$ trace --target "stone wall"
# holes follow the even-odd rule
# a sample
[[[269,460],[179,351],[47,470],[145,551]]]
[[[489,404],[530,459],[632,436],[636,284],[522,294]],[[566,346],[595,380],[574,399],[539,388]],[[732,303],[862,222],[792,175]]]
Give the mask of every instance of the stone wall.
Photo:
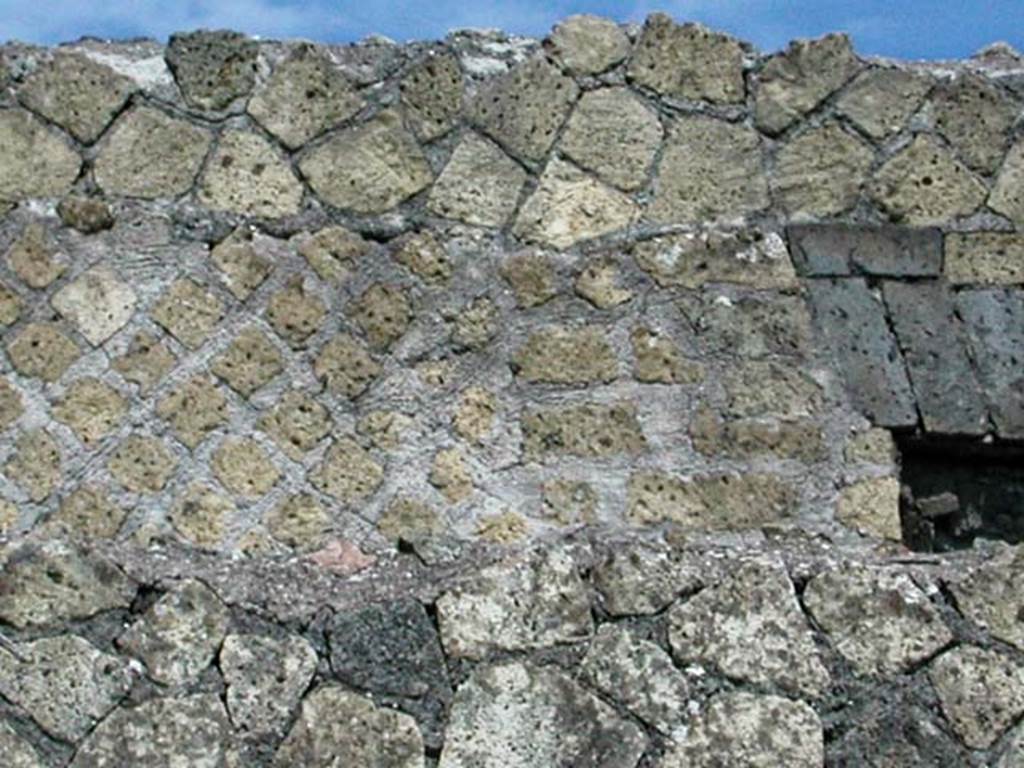
[[[641,28],[574,16],[540,42],[489,32],[453,32],[444,42],[397,45],[381,38],[343,47],[256,40],[225,31],[176,34],[167,44],[86,40],[56,48],[0,46],[0,563],[0,745],[19,766],[169,765],[173,756],[204,766],[353,764],[371,766],[1024,765],[1016,722],[1024,712],[1017,555],[986,544],[964,555],[908,556],[902,544],[896,435],[952,436],[998,447],[1024,438],[1024,253],[1020,116],[1024,59],[998,45],[965,62],[924,65],[859,58],[842,34],[796,43],[771,56],[720,33],[653,14]]]

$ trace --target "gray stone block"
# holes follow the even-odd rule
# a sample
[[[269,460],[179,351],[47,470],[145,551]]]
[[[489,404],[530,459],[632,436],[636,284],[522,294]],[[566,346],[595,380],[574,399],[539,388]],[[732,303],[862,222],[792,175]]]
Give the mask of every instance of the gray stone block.
[[[866,227],[847,224],[809,224],[790,226],[787,231],[793,263],[800,275],[807,276],[821,276],[868,275],[902,277],[938,276],[941,270],[943,245],[941,232],[934,228],[917,229],[895,226]]]

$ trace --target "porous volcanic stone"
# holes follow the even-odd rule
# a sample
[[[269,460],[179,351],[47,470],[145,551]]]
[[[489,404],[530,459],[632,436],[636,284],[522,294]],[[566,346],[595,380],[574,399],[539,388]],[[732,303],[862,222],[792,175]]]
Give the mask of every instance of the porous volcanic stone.
[[[80,355],[79,347],[61,330],[58,324],[43,322],[34,322],[26,325],[7,343],[7,353],[14,368],[23,375],[38,378],[48,382],[56,382]]]
[[[231,129],[222,134],[200,181],[198,199],[212,209],[250,216],[273,218],[297,214],[302,198],[303,188],[288,163],[268,141],[256,133]]]
[[[306,282],[299,275],[289,280],[283,288],[271,296],[266,309],[267,320],[278,334],[293,348],[302,348],[310,337],[320,329],[326,315],[326,306],[320,295],[307,287]]]
[[[43,429],[33,429],[18,437],[3,469],[3,473],[14,482],[23,488],[33,502],[45,501],[61,482],[61,452],[56,442],[50,434]]]
[[[521,420],[524,459],[534,461],[565,455],[594,458],[621,455],[636,455],[647,450],[647,444],[637,418],[635,402],[622,401],[607,404],[595,403],[548,408],[533,408],[525,411]]]
[[[296,236],[299,252],[322,280],[334,283],[339,283],[345,280],[356,266],[358,261],[371,252],[371,245],[358,234],[341,226],[329,226],[310,234],[301,234]]]
[[[610,259],[589,264],[578,274],[574,283],[575,292],[599,309],[610,309],[630,301],[634,295],[633,291],[621,285],[619,267]]]
[[[980,76],[968,73],[962,73],[951,81],[939,83],[928,97],[936,130],[948,140],[959,156],[972,169],[987,174],[997,169],[1006,151],[1010,129],[1016,119],[1018,108],[997,85]]]
[[[384,478],[384,467],[375,460],[370,453],[349,437],[342,437],[334,441],[327,451],[321,464],[310,473],[310,480],[318,489],[347,505],[353,505],[363,501],[379,487]]]
[[[55,251],[45,227],[41,221],[34,220],[25,226],[21,233],[8,250],[6,255],[6,259],[12,271],[31,288],[44,289],[65,272],[68,266],[66,257]]]
[[[253,87],[257,66],[258,44],[240,33],[223,30],[199,30],[195,32],[171,34],[165,54],[167,63],[172,71],[186,101],[192,106],[207,110],[220,110],[229,106],[235,99],[248,94]]]
[[[243,396],[247,397],[283,371],[282,354],[266,335],[255,327],[247,327],[240,332],[226,349],[213,359],[210,370]]]
[[[518,307],[527,308],[541,305],[554,297],[558,292],[557,277],[552,260],[542,253],[527,251],[513,255],[502,262],[499,268],[499,274],[511,285]]]
[[[107,467],[113,477],[128,491],[144,494],[155,493],[163,489],[177,467],[177,460],[160,439],[136,434],[130,436],[119,445],[110,456],[107,462]]]
[[[422,231],[396,239],[396,249],[391,253],[394,259],[430,285],[440,285],[448,282],[452,275],[453,265],[443,243],[431,231]]]
[[[57,292],[51,300],[52,306],[75,325],[79,331],[94,347],[102,344],[128,323],[134,313],[137,297],[134,289],[110,268],[104,265],[99,265],[82,274]]]
[[[44,768],[38,754],[28,741],[22,738],[4,721],[0,721],[0,754],[4,755],[8,768]]]
[[[874,158],[873,150],[863,141],[834,123],[807,131],[794,138],[778,152],[771,187],[776,200],[792,219],[796,220],[837,215],[851,208],[856,203]]]
[[[462,73],[457,57],[447,51],[431,51],[415,63],[399,84],[402,102],[408,119],[414,131],[421,140],[429,141],[444,135],[456,124],[462,109],[464,86]]]
[[[111,501],[105,489],[90,485],[81,485],[62,499],[60,506],[56,514],[48,521],[54,528],[74,539],[89,540],[113,539],[120,529],[127,515],[127,510]]]
[[[635,328],[630,336],[634,361],[634,375],[638,381],[646,383],[679,384],[691,384],[699,381],[704,377],[701,365],[684,359],[677,343],[646,328]]]
[[[176,361],[175,357],[165,345],[155,336],[146,332],[141,332],[135,335],[124,354],[113,359],[112,367],[126,379],[139,385],[139,395],[145,395],[171,371]]]
[[[19,418],[24,411],[24,405],[20,391],[4,376],[0,381],[0,430],[6,429]]]
[[[461,393],[459,405],[452,419],[452,426],[457,435],[468,441],[475,443],[481,443],[491,431],[498,408],[498,404],[494,392],[482,387],[470,387]]]
[[[84,234],[92,234],[111,229],[115,222],[115,215],[108,203],[100,198],[81,195],[71,195],[61,200],[57,207],[57,212],[63,225],[74,229]]]
[[[894,477],[880,477],[863,480],[852,484],[842,489],[837,503],[836,514],[837,520],[865,535],[898,541],[902,539],[901,523],[899,506],[900,488],[899,481]]]
[[[678,306],[693,332],[699,349],[704,353],[742,359],[762,359],[776,356],[803,358],[812,349],[810,315],[804,298],[772,294],[768,296],[740,296],[732,298],[716,291],[706,291],[700,295],[683,297]]]
[[[404,334],[412,320],[412,311],[406,291],[401,286],[375,283],[349,305],[348,314],[365,335],[373,349],[381,351],[391,348]]]
[[[439,490],[450,503],[456,504],[471,496],[474,489],[473,479],[466,464],[464,454],[458,449],[452,448],[438,451],[434,458],[428,477],[428,481]]]
[[[177,500],[169,512],[168,518],[172,526],[182,537],[195,546],[208,549],[216,549],[223,539],[227,528],[237,511],[236,505],[230,499],[214,488],[195,482]]]
[[[521,189],[527,178],[526,171],[496,146],[471,132],[461,140],[430,192],[428,207],[436,214],[474,225],[490,227],[501,227],[506,223],[516,207]]]
[[[753,230],[734,232],[711,230],[701,232],[670,235],[640,241],[631,249],[637,265],[651,276],[660,287],[700,288],[708,284],[720,283],[744,285],[756,288],[785,290],[797,287],[798,281],[783,239],[778,233]]]
[[[82,162],[81,157],[60,137],[27,112],[19,109],[0,109],[0,201],[16,202],[27,198],[56,197],[65,194],[78,175]]]
[[[586,14],[568,16],[556,25],[544,43],[546,51],[571,75],[593,75],[604,71],[623,61],[630,52],[630,41],[623,29],[612,20]]]
[[[53,406],[52,411],[54,418],[68,425],[87,447],[92,447],[117,428],[127,410],[127,401],[120,392],[96,377],[85,377],[72,383],[61,400]]]
[[[190,349],[200,347],[224,315],[223,303],[218,297],[190,278],[184,277],[174,281],[152,308],[150,312],[152,319],[168,330],[176,339]]]
[[[841,276],[863,274],[900,277],[915,277],[938,276],[943,268],[943,233],[937,228],[909,228],[891,225],[865,227],[851,224],[808,224],[790,226],[787,231],[792,259],[799,273],[806,276]],[[950,239],[963,236],[951,234],[946,237],[946,271],[949,272]]]
[[[583,385],[594,382],[613,380],[618,374],[618,364],[613,352],[602,330],[595,326],[585,326],[577,328],[565,326],[554,326],[532,333],[515,354],[512,361],[518,377],[528,382],[536,382]]]
[[[949,587],[956,600],[957,607],[969,619],[985,629],[995,637],[1020,649],[1024,649],[1024,627],[1018,618],[1024,611],[1024,552],[1018,548],[1010,548],[992,559],[973,568],[950,581]]]
[[[918,109],[932,85],[930,75],[898,69],[867,69],[858,76],[836,101],[836,110],[875,140],[885,139],[901,131],[909,119]]]
[[[210,259],[213,264],[222,274],[228,290],[240,301],[244,301],[266,280],[273,268],[272,261],[262,253],[255,240],[253,230],[247,227],[238,227],[231,235],[217,244],[210,252]]]
[[[342,333],[335,336],[324,346],[314,363],[314,371],[317,377],[325,381],[326,389],[330,392],[350,398],[354,398],[366,391],[383,370],[359,341],[347,334]]]
[[[257,426],[271,437],[280,449],[293,460],[301,461],[305,453],[313,449],[331,430],[332,420],[326,408],[307,394],[293,389],[285,393],[272,409],[261,417]]]
[[[1017,141],[1008,152],[993,185],[988,200],[989,207],[1011,219],[1016,223],[1024,222],[1024,195],[1021,191],[1021,185],[1024,180],[1024,141]]]
[[[297,494],[284,499],[268,512],[264,519],[264,525],[276,540],[297,551],[308,552],[316,550],[323,546],[331,528],[331,520],[326,510],[311,494]]]
[[[667,547],[657,543],[635,541],[611,548],[594,568],[592,578],[601,598],[601,606],[612,616],[646,615],[658,613],[684,593],[691,593],[702,587],[707,574],[699,562],[692,561]]]
[[[256,499],[266,494],[277,482],[282,474],[271,461],[263,447],[256,440],[245,437],[226,437],[212,454],[212,468],[217,479],[233,494],[250,499]]]
[[[159,417],[168,421],[176,437],[189,448],[193,449],[204,439],[207,434],[226,422],[228,410],[226,398],[210,376],[197,375],[178,385],[156,404],[155,412]]]

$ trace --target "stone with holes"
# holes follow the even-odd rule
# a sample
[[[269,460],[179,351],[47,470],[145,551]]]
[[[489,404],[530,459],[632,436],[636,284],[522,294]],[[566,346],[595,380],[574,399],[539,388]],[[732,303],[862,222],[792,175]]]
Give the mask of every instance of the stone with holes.
[[[99,265],[84,273],[57,292],[51,300],[53,307],[70,320],[93,346],[99,346],[121,329],[131,318],[134,313],[137,298],[135,290],[108,266]]]

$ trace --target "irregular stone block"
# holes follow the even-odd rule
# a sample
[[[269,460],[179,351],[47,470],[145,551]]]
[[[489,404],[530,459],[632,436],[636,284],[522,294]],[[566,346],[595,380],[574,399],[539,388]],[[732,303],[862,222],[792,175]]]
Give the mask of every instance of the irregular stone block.
[[[768,185],[763,166],[761,137],[753,129],[741,124],[735,124],[709,117],[695,115],[679,118],[670,124],[656,179],[654,198],[647,207],[646,218],[657,224],[702,224],[715,220],[735,220],[764,209],[769,205]]]
[[[211,432],[227,421],[228,408],[226,398],[211,378],[201,375],[197,375],[178,385],[157,403],[155,410],[156,416],[168,421],[176,437],[189,448],[193,449]]]
[[[883,140],[901,131],[913,114],[919,109],[924,98],[932,87],[931,77],[926,74],[898,69],[866,69],[845,90],[836,102],[836,111],[850,120],[859,128],[875,140]]]
[[[386,451],[396,451],[403,445],[404,433],[414,422],[413,418],[401,412],[386,410],[375,410],[369,412],[356,423],[356,431],[360,434],[366,436],[373,446]]]
[[[101,264],[85,272],[55,293],[51,300],[52,306],[75,325],[79,331],[93,346],[99,346],[127,324],[134,313],[137,299],[136,292],[111,269]]]
[[[598,327],[586,326],[576,328],[565,326],[554,326],[533,333],[514,355],[512,363],[517,376],[527,382],[584,385],[594,382],[609,382],[618,376],[618,362],[604,334]]]
[[[655,13],[648,16],[628,69],[628,77],[635,83],[666,96],[723,103],[743,102],[745,95],[743,72],[744,46],[739,41],[695,23],[677,25],[667,14]]]
[[[821,408],[823,394],[820,385],[807,373],[799,368],[772,361],[744,361],[726,371],[723,382],[726,393],[726,406],[728,414],[735,417],[771,417],[790,419],[815,415]]]
[[[734,458],[751,458],[759,456],[773,456],[783,459],[789,458],[811,463],[825,459],[828,454],[822,428],[812,421],[805,419],[797,419],[790,421],[765,421],[757,419],[719,420],[707,406],[698,409],[690,425],[689,432],[693,446],[700,453],[711,456],[728,456]]]
[[[93,234],[110,229],[114,226],[115,220],[114,213],[108,204],[103,200],[93,197],[78,195],[72,195],[60,201],[57,208],[57,212],[63,225],[74,229],[84,234]]]
[[[461,394],[459,405],[452,419],[452,426],[457,435],[470,442],[481,443],[491,431],[498,407],[496,396],[492,391],[481,387],[469,387]]]
[[[529,531],[529,524],[525,518],[512,511],[507,511],[494,515],[488,515],[480,518],[477,523],[476,534],[479,540],[508,545],[526,538]]]
[[[314,362],[314,371],[317,377],[324,380],[328,391],[351,398],[355,398],[366,391],[383,370],[360,343],[348,334],[338,334],[328,341]]]
[[[1024,614],[1024,556],[1019,549],[1013,548],[949,581],[949,587],[956,600],[957,607],[967,618],[985,629],[996,638],[1024,650],[1024,626],[1018,617]]]
[[[0,721],[0,754],[4,755],[8,768],[44,768],[38,754],[28,741],[22,739],[5,721]]]
[[[140,332],[135,335],[124,354],[113,359],[111,367],[126,379],[139,385],[139,395],[145,395],[173,369],[176,359],[167,347],[154,336],[146,332]]]
[[[908,367],[911,381],[925,426],[930,431],[943,433],[984,434],[988,428],[988,413],[968,355],[963,330],[954,316],[953,304],[945,285],[939,282],[905,283],[886,281],[883,290],[893,326]]]
[[[453,263],[441,241],[431,231],[422,231],[396,240],[397,248],[391,253],[394,259],[430,285],[439,285],[447,283],[452,275]]]
[[[413,314],[407,294],[400,286],[375,283],[349,305],[348,314],[366,336],[372,348],[379,351],[387,350],[400,340],[408,328],[413,318]]]
[[[630,301],[634,295],[633,291],[620,285],[620,270],[612,260],[588,264],[578,275],[574,283],[575,292],[599,309],[610,309]]]
[[[478,297],[469,303],[460,310],[455,318],[451,336],[452,343],[458,349],[467,349],[477,351],[483,351],[498,332],[499,310],[492,300],[486,297]]]
[[[542,56],[534,56],[496,78],[472,100],[468,107],[470,120],[514,155],[533,162],[541,162],[547,154],[579,93],[579,89],[572,80],[564,76]]]
[[[107,468],[116,481],[131,493],[148,494],[160,492],[173,474],[177,466],[177,459],[158,438],[134,434],[130,436],[119,445],[110,456],[107,462]]]
[[[704,585],[705,569],[698,563],[689,561],[666,547],[644,542],[635,542],[613,547],[592,571],[592,579],[600,595],[600,605],[613,616],[648,615],[659,613],[682,594],[694,592]]]
[[[433,172],[416,140],[403,128],[399,115],[393,111],[384,111],[369,122],[341,132],[308,153],[299,162],[300,169],[314,191],[329,204],[361,214],[379,214],[393,208],[425,188],[433,181]]]
[[[544,42],[545,50],[569,75],[594,75],[609,69],[624,60],[630,52],[630,42],[625,32],[612,20],[588,14],[572,15],[557,24]]]
[[[61,400],[54,405],[52,411],[54,418],[69,426],[87,447],[93,447],[117,428],[127,411],[127,402],[124,396],[117,390],[95,377],[85,377],[72,383]]]
[[[188,105],[207,110],[219,110],[227,108],[235,99],[247,95],[253,87],[257,66],[258,44],[240,33],[224,30],[199,30],[171,35],[164,55]]]
[[[969,167],[984,174],[989,174],[997,170],[1005,154],[1010,130],[1017,116],[1018,109],[999,87],[983,77],[969,73],[962,73],[952,80],[940,82],[928,96],[932,115],[937,132],[945,137]]]
[[[853,436],[847,445],[843,455],[847,462],[861,462],[892,466],[896,460],[897,454],[896,446],[890,431],[882,428],[870,428]]]
[[[22,302],[18,295],[6,284],[0,282],[0,326],[8,327],[14,324],[21,315],[22,306]]]
[[[326,539],[331,529],[331,519],[320,503],[310,494],[297,494],[284,499],[264,516],[264,525],[276,540],[296,551],[311,552],[319,549],[326,543]]]
[[[705,354],[722,355],[743,359],[757,359],[778,355],[788,357],[804,357],[811,348],[810,314],[803,298],[773,294],[769,297],[745,296],[732,299],[723,294],[705,293],[699,295],[687,296],[680,300],[679,308],[693,331],[700,350]]]
[[[24,406],[20,391],[11,384],[6,377],[0,379],[0,430],[6,429],[19,418],[24,411]]]
[[[114,539],[127,516],[127,510],[110,501],[104,489],[83,484],[63,498],[56,514],[47,521],[55,530],[74,539],[86,541]]]
[[[793,263],[801,275],[815,277],[823,276],[872,275],[902,277],[939,276],[943,261],[943,234],[937,228],[911,228],[889,225],[867,227],[850,224],[808,224],[790,226],[787,231]]]
[[[527,409],[522,416],[523,454],[526,461],[541,461],[556,456],[568,455],[590,458],[640,454],[648,449],[636,412],[636,405],[631,402],[608,403],[592,403],[554,408]]]
[[[254,327],[249,327],[242,330],[225,350],[212,360],[211,372],[220,377],[233,389],[245,397],[249,396],[284,370],[281,353],[265,334]]]
[[[285,393],[270,411],[262,415],[257,425],[259,429],[267,433],[275,442],[279,449],[295,461],[302,461],[305,453],[313,449],[331,430],[332,420],[326,408],[304,392],[293,390]]]
[[[194,483],[177,500],[169,512],[168,518],[175,531],[191,544],[198,547],[209,549],[216,549],[223,539],[228,527],[238,511],[232,500],[210,486]]]
[[[979,232],[964,233],[948,233],[945,239],[945,260],[943,273],[947,281],[954,285],[974,284],[991,285],[1024,285],[1024,239],[1015,233]]]
[[[858,73],[862,65],[855,55],[849,38],[844,34],[830,34],[815,40],[793,40],[784,51],[769,58],[759,74],[756,94],[755,119],[758,128],[770,134],[778,134],[808,113]]]
[[[78,175],[82,162],[81,157],[60,137],[51,131],[26,111],[17,109],[0,110],[0,201],[16,202],[24,199],[58,197],[66,193]]]
[[[238,301],[245,301],[267,278],[273,268],[272,261],[262,254],[254,241],[252,228],[239,227],[229,236],[213,247],[210,253],[210,261],[222,273],[226,287]]]
[[[31,288],[38,289],[46,288],[66,271],[68,264],[67,257],[55,251],[43,223],[36,220],[28,223],[6,253],[6,259],[12,271]]]
[[[885,306],[861,278],[842,280],[813,280],[808,283],[810,300],[816,325],[839,368],[854,406],[876,425],[889,427],[910,426],[917,423],[916,401],[911,391],[904,361],[885,320]]]
[[[1018,141],[1010,149],[1005,158],[993,185],[988,200],[988,206],[997,212],[1006,216],[1016,223],[1024,222],[1024,195],[1021,191],[1021,186],[1024,181],[1024,141]]]
[[[384,467],[373,459],[372,455],[350,438],[344,437],[337,440],[328,448],[323,461],[310,475],[310,481],[321,491],[335,498],[343,504],[354,505],[366,499],[380,486],[384,478]]]
[[[928,597],[906,573],[856,565],[850,565],[814,576],[804,591],[804,604],[815,620],[828,634],[834,646],[861,674],[885,677],[903,672],[922,660],[928,658],[953,640],[953,635]]]
[[[537,667],[514,661],[500,665],[479,667],[456,692],[439,768],[531,768],[535,766],[577,765],[599,765],[605,768],[633,768],[647,745],[643,731],[554,667]]]
[[[679,384],[695,384],[703,379],[703,368],[699,364],[684,359],[676,343],[645,328],[635,328],[630,337],[634,360],[634,375],[638,381],[646,383]]]
[[[544,483],[541,488],[542,498],[541,515],[551,521],[564,526],[594,522],[598,501],[597,495],[590,483],[564,478],[555,478]]]
[[[321,279],[334,283],[340,283],[350,275],[357,262],[371,252],[371,245],[358,234],[340,226],[329,226],[310,234],[306,233],[297,235],[298,250]]]
[[[222,133],[199,184],[198,198],[204,204],[213,209],[249,216],[276,218],[298,213],[304,189],[286,159],[265,139],[257,133],[238,130],[229,130]]]
[[[737,232],[711,231],[662,236],[642,241],[633,246],[632,252],[638,266],[650,275],[660,287],[700,288],[707,284],[720,283],[746,285],[761,289],[794,289],[799,284],[783,239],[778,233],[753,230]]]
[[[428,477],[430,484],[438,488],[447,500],[453,504],[461,502],[472,495],[475,486],[462,452],[455,448],[440,450],[435,456]]]
[[[211,464],[214,474],[224,487],[233,494],[249,499],[256,499],[266,494],[277,482],[281,474],[272,462],[263,448],[256,440],[246,437],[226,437],[213,452]]]
[[[24,376],[39,378],[46,382],[56,382],[80,355],[80,351],[76,344],[54,323],[33,322],[25,326],[7,345],[7,352],[12,366]]]
[[[320,329],[327,314],[326,306],[322,298],[316,293],[308,289],[301,276],[297,275],[289,279],[283,288],[271,296],[266,309],[267,320],[278,334],[294,349],[301,349],[309,338]]]
[[[43,502],[56,490],[62,479],[61,462],[61,452],[52,436],[43,429],[34,429],[19,436],[3,468],[3,473],[27,493],[31,502]]]
[[[177,340],[190,349],[196,349],[203,343],[223,317],[224,311],[223,303],[218,297],[190,278],[185,277],[175,280],[154,304],[150,312],[151,318],[172,334]]]
[[[399,87],[407,118],[416,134],[421,140],[430,141],[447,133],[458,121],[462,110],[464,85],[462,72],[457,57],[446,51],[432,51],[416,63],[400,82]]]
[[[393,500],[377,523],[378,530],[386,537],[395,541],[401,540],[418,543],[431,539],[442,533],[445,525],[435,509],[418,500],[404,497],[400,497]]]
[[[474,225],[489,227],[502,227],[515,210],[521,189],[527,178],[526,171],[497,147],[472,132],[462,139],[430,192],[428,207],[436,214]]]
[[[542,253],[526,252],[515,254],[503,261],[499,267],[499,274],[511,285],[518,307],[527,308],[541,305],[557,295],[558,289],[556,282],[557,277],[550,259]]]
[[[902,540],[902,532],[899,506],[900,492],[900,482],[894,477],[879,477],[860,481],[842,489],[836,506],[836,519],[841,523],[856,530],[864,535],[898,541]]]

